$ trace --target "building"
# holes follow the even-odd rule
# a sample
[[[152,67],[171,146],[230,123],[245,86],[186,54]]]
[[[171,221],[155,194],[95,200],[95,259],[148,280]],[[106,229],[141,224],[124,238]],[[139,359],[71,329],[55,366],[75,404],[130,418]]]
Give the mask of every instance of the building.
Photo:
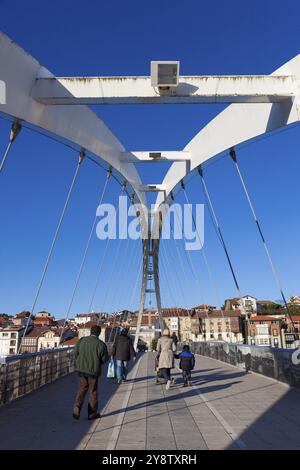
[[[62,333],[62,329],[60,328],[52,328],[47,330],[42,334],[38,337],[37,345],[38,349],[36,350],[41,351],[49,349],[54,349],[60,347],[60,338]],[[65,339],[67,335],[67,331],[65,331],[63,337]]]
[[[22,342],[22,346],[21,351],[22,354],[27,353],[33,353],[38,352],[38,343],[40,336],[42,336],[45,332],[49,331],[49,327],[34,327],[32,330],[27,333]]]
[[[197,341],[225,341],[231,343],[244,343],[243,330],[243,320],[240,310],[216,310],[208,314],[201,312],[196,312],[193,316],[193,335],[192,339]],[[198,326],[197,323],[197,318],[198,320]]]
[[[291,296],[288,303],[292,306],[298,306],[299,308],[300,304],[300,296]]]
[[[24,326],[18,327],[20,326],[10,326],[6,327],[0,328],[0,356],[16,355],[18,352],[21,340],[25,330]]]
[[[60,339],[62,332],[62,328],[50,327],[35,327],[28,333],[27,333],[22,342],[21,353],[32,353],[37,352],[48,349],[52,349],[60,347]],[[62,342],[72,338],[75,334],[71,329],[65,329],[62,338]]]
[[[160,337],[161,331],[159,325],[158,315],[151,315],[150,318],[148,313],[144,313],[142,317],[140,330],[139,337],[143,342],[145,342],[150,351],[151,349],[153,339]],[[137,322],[137,318],[131,320],[129,330],[129,334],[135,337],[136,333]]]
[[[269,346],[278,348],[285,347],[285,341],[283,337],[282,324],[282,319],[277,317],[258,315],[260,316],[252,316],[248,323],[248,344],[262,346]]]
[[[35,327],[43,327],[47,326],[49,327],[58,325],[54,318],[51,314],[45,311],[43,311],[38,313],[33,321]]]
[[[30,312],[28,311],[22,311],[13,317],[12,322],[13,320],[14,325],[19,326],[26,326],[27,322],[28,324],[29,325],[33,325],[33,320],[32,316],[30,319]]]
[[[78,314],[75,319],[76,325],[84,325],[85,323],[92,322],[98,322],[106,318],[106,315],[103,313],[88,313],[86,314]]]
[[[268,309],[271,311],[274,306],[274,310],[279,307],[279,305],[274,302],[270,300],[258,300],[256,301],[257,307],[257,313],[261,313],[260,312],[265,310]]]
[[[75,337],[66,340],[62,342],[60,346],[63,347],[77,346],[76,345],[79,339],[78,336],[73,336]]]
[[[212,311],[216,309],[216,307],[214,306],[204,304],[200,304],[202,305],[199,305],[193,308],[192,310],[199,311]]]
[[[9,326],[13,326],[14,324],[12,320],[12,317],[6,314],[0,314],[0,328],[3,328]]]
[[[246,295],[241,298],[242,299],[239,298],[226,299],[225,302],[225,310],[241,310],[242,314],[244,310],[246,314],[250,317],[253,314],[257,312],[257,300],[254,296]],[[242,300],[244,309],[240,308],[242,307],[241,303],[241,299]]]
[[[78,326],[78,339],[88,336],[91,334],[91,328],[94,326],[100,326],[101,328],[101,333],[99,337],[102,341],[107,342],[109,342],[114,335],[112,332],[112,327],[103,322],[101,323],[98,321],[89,321],[86,323]],[[115,325],[116,329],[117,325]]]
[[[191,320],[192,310],[185,309],[181,308],[163,308],[162,311],[163,320],[165,325],[170,331],[171,334],[174,333],[176,334],[179,340],[184,342],[192,339],[191,332]]]

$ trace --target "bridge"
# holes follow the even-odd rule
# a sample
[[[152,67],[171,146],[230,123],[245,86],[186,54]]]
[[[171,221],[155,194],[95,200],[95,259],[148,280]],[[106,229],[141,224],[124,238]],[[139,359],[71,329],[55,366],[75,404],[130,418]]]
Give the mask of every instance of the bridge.
[[[184,76],[176,75],[176,84],[153,83],[153,77],[57,77],[4,34],[0,33],[0,113],[11,125],[6,148],[0,160],[0,178],[5,178],[5,169],[13,155],[14,147],[20,142],[23,128],[39,132],[69,146],[74,152],[74,168],[43,265],[38,276],[28,319],[16,354],[1,359],[0,385],[1,405],[0,449],[131,449],[236,449],[299,449],[299,363],[292,350],[266,349],[239,344],[217,343],[212,347],[208,341],[198,346],[195,340],[192,346],[197,355],[192,387],[183,389],[179,370],[174,371],[175,385],[168,391],[154,380],[154,353],[140,355],[130,372],[128,382],[119,386],[105,378],[105,371],[101,383],[101,418],[91,424],[83,416],[79,422],[71,420],[71,409],[76,383],[73,348],[60,348],[32,354],[20,354],[41,294],[83,162],[95,165],[103,171],[104,178],[98,205],[107,197],[111,180],[118,184],[121,194],[127,196],[136,214],[141,232],[139,250],[140,272],[135,287],[141,282],[135,338],[135,346],[140,334],[146,298],[155,295],[160,331],[165,327],[162,312],[161,272],[165,269],[165,280],[169,281],[171,255],[163,252],[162,232],[169,213],[173,208],[178,219],[176,198],[181,193],[190,208],[190,201],[187,187],[192,178],[198,178],[221,249],[239,302],[245,343],[251,343],[250,318],[243,301],[238,272],[232,258],[206,178],[207,166],[221,156],[229,158],[236,173],[259,239],[264,249],[282,304],[290,323],[291,346],[295,349],[298,345],[299,337],[281,280],[239,163],[239,150],[241,145],[300,122],[300,56],[295,57],[270,75],[258,76]],[[150,150],[127,149],[88,105],[143,104],[180,104],[225,103],[230,105],[198,132],[183,149]],[[96,229],[96,212],[75,274],[59,344],[71,313]],[[162,181],[155,180],[152,184],[143,182],[136,163],[154,164],[165,160],[171,164]],[[179,290],[181,286],[180,276],[192,276],[201,293],[201,280],[189,252],[184,250],[190,270],[177,272]],[[89,306],[91,312],[99,284],[104,276],[102,268],[107,248],[101,244],[101,260]],[[215,284],[203,241],[191,214],[209,280]],[[112,270],[111,306],[118,291]],[[114,253],[113,268],[118,266],[120,244]],[[149,192],[156,195],[154,209],[150,209]],[[126,248],[126,260],[130,261],[129,242]],[[183,243],[187,243],[182,227]],[[121,274],[126,277],[126,265]]]
[[[18,361],[11,358],[9,371],[0,370],[2,397],[5,389],[7,403],[0,408],[0,449],[49,450],[129,450],[225,450],[300,449],[300,438],[299,389],[292,387],[288,384],[250,370],[256,367],[253,360],[249,370],[242,367],[232,364],[207,356],[197,354],[192,387],[182,387],[181,371],[176,367],[172,372],[176,382],[167,392],[164,385],[156,383],[154,368],[155,352],[142,354],[131,369],[126,383],[117,385],[115,380],[106,379],[105,370],[100,381],[100,402],[101,418],[93,422],[88,421],[83,408],[79,422],[72,419],[72,404],[76,391],[76,374],[72,372],[72,349],[66,351],[42,353],[53,368],[47,367],[47,360],[41,361],[41,355],[19,359],[19,365],[14,366]],[[261,361],[262,371],[270,375],[270,366]],[[46,382],[41,388],[39,380],[42,375]],[[215,356],[216,348],[212,346],[211,356]],[[21,396],[17,399],[11,399],[20,392]],[[193,350],[199,350],[195,344]],[[278,364],[273,368],[278,370]]]

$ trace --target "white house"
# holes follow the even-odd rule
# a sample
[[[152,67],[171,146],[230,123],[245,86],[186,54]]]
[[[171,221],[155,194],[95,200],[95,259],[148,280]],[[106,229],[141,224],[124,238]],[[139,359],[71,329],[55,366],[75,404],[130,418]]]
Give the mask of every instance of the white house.
[[[0,328],[0,356],[4,356],[15,355],[17,354],[21,339],[25,331],[25,327],[11,326],[12,327]]]

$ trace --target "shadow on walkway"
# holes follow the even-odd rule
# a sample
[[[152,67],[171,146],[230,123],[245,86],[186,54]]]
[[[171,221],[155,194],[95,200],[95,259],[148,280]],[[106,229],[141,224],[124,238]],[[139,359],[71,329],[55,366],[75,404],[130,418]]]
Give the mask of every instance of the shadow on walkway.
[[[77,388],[77,374],[73,373],[28,394],[0,408],[0,450],[7,450],[11,449],[24,450],[36,449],[41,450],[72,450],[77,448],[83,438],[91,432],[96,422],[87,420],[87,397],[82,411],[80,420],[76,421],[72,416],[72,410]],[[99,398],[100,410],[104,409],[111,397],[118,392],[119,387],[115,380],[106,379],[107,365],[103,369],[99,385]],[[131,369],[136,366],[131,364]]]

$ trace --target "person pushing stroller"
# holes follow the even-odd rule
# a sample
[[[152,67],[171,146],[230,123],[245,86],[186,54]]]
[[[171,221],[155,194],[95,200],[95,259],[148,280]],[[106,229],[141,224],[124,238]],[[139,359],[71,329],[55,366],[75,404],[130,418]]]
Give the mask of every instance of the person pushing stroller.
[[[183,380],[183,387],[190,386],[192,385],[191,376],[191,371],[194,369],[195,365],[195,358],[194,354],[190,351],[190,347],[188,345],[184,345],[183,348],[182,352],[178,355],[179,360],[180,360],[179,364],[179,368],[182,370]]]

